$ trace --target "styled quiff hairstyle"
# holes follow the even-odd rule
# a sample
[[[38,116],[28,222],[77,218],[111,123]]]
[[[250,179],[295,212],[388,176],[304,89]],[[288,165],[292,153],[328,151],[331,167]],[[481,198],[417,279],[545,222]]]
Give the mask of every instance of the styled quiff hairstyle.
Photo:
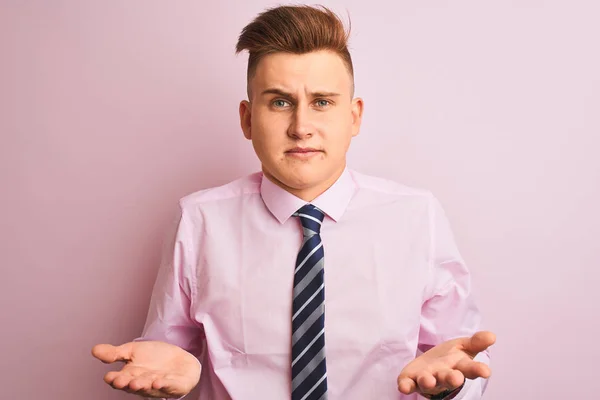
[[[329,50],[339,55],[345,64],[353,82],[354,78],[354,73],[351,56],[347,47],[350,29],[346,30],[342,21],[335,13],[323,6],[294,5],[296,6],[281,6],[269,9],[260,14],[241,31],[236,47],[236,54],[248,49],[249,55],[247,73],[248,84],[254,74],[259,62],[264,56],[274,53],[281,53],[304,54],[320,50]],[[352,93],[355,85],[352,82]]]

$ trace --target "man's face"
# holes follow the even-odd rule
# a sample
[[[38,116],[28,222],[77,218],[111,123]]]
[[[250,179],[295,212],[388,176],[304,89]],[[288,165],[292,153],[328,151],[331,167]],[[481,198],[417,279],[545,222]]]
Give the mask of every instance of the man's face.
[[[324,191],[339,177],[346,164],[346,154],[352,137],[359,133],[363,104],[361,99],[352,99],[352,79],[342,59],[335,53],[328,51],[319,51],[301,55],[282,53],[267,55],[258,63],[255,74],[249,82],[250,102],[244,101],[240,104],[240,118],[245,137],[251,140],[266,176],[280,186],[309,201]]]

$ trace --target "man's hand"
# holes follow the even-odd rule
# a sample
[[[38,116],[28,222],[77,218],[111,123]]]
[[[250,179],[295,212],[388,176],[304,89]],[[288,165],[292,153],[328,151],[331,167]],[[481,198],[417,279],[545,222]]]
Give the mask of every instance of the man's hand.
[[[92,352],[93,356],[105,363],[112,363],[118,361],[126,362],[121,370],[108,372],[103,379],[114,388],[145,397],[160,398],[179,398],[189,393],[198,383],[200,376],[200,365],[195,356],[177,346],[157,341],[141,341],[139,342],[131,342],[118,346],[114,346],[107,344],[99,344],[93,347]]]
[[[421,394],[434,395],[449,390],[453,390],[459,387],[464,383],[465,379],[488,378],[491,374],[490,368],[484,363],[473,361],[475,356],[495,343],[496,337],[492,332],[482,331],[471,336],[455,339],[442,343],[432,348],[411,362],[403,369],[398,378],[398,388],[401,393],[408,394],[416,392]]]

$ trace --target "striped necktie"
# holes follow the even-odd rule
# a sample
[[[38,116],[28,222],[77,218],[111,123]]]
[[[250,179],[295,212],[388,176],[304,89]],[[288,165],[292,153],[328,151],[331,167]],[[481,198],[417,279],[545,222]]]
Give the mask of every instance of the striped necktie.
[[[327,400],[327,390],[324,325],[324,253],[320,235],[320,229],[324,216],[323,212],[311,204],[307,204],[298,210],[294,215],[300,218],[304,234],[304,240],[297,258],[294,279],[292,317],[292,400]]]

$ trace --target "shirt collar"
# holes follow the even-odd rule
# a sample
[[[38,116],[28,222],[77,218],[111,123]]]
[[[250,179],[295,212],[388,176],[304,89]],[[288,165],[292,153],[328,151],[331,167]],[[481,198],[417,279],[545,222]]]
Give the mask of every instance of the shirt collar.
[[[350,201],[356,190],[356,186],[350,173],[346,167],[341,175],[332,186],[310,203],[318,208],[335,221],[338,222],[344,213]],[[284,223],[290,216],[307,203],[307,202],[288,192],[271,181],[262,174],[260,191],[263,201],[268,209],[277,219],[280,223]]]

